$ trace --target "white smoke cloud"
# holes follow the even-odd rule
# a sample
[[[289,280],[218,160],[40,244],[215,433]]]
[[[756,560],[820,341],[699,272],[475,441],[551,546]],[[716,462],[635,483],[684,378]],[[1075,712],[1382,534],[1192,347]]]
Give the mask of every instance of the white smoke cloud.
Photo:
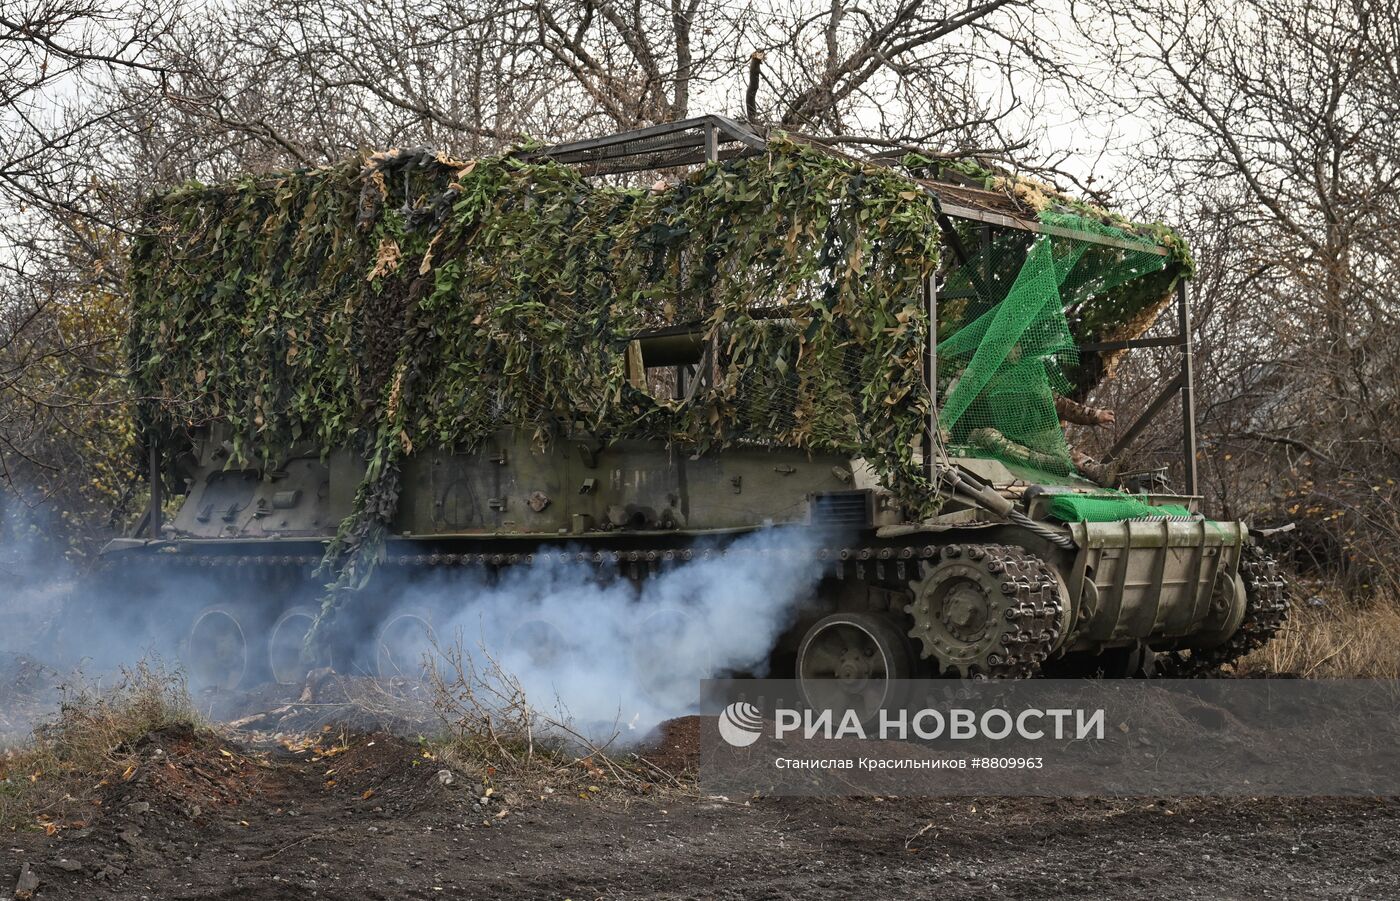
[[[765,675],[771,650],[813,595],[821,574],[811,555],[813,539],[795,536],[791,530],[767,530],[736,540],[723,555],[693,560],[634,583],[616,574],[600,576],[592,566],[554,561],[506,571],[494,585],[472,577],[443,578],[405,591],[408,609],[430,611],[438,646],[458,643],[474,660],[478,676],[491,669],[491,661],[519,682],[533,706],[567,716],[574,725],[596,737],[617,725],[638,741],[662,721],[696,711],[702,679],[733,674]],[[422,645],[419,637],[390,650],[399,661],[413,658]]]
[[[702,679],[731,674],[766,675],[769,654],[814,592],[822,573],[811,555],[818,537],[806,530],[773,527],[721,545],[695,545],[695,558],[632,581],[625,570],[554,560],[508,568],[495,578],[467,567],[427,571],[381,567],[365,590],[347,599],[359,628],[357,656],[337,662],[352,675],[374,674],[388,652],[390,666],[416,677],[425,650],[458,643],[474,659],[479,676],[494,666],[517,681],[533,706],[596,736],[620,725],[624,739],[642,740],[657,723],[695,711]],[[244,567],[190,567],[114,556],[86,572],[40,541],[44,524],[12,517],[0,531],[0,611],[9,627],[0,634],[0,651],[30,657],[56,670],[100,677],[145,659],[186,666],[184,640],[196,614],[205,607],[250,601],[243,624],[250,642],[250,672],[280,603],[314,604],[320,589],[310,581],[296,591],[265,590]],[[405,626],[381,645],[375,637],[380,625],[397,617]],[[424,636],[422,622],[431,623],[432,636]]]
[[[51,529],[43,511],[27,509],[0,487],[0,619],[6,626],[0,633],[0,652],[25,653],[34,649],[37,637],[45,632],[60,613],[74,583],[74,569],[63,556],[63,548],[44,539]]]

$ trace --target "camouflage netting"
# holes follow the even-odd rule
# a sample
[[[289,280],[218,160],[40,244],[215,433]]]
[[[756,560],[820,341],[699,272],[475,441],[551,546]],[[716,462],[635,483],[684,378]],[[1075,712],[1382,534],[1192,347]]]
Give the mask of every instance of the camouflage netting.
[[[543,445],[563,430],[584,429],[600,437],[656,437],[700,451],[747,441],[863,455],[914,514],[931,514],[938,503],[917,460],[931,405],[923,369],[929,331],[923,288],[940,264],[938,204],[906,173],[836,157],[778,137],[763,154],[704,166],[661,192],[592,184],[569,167],[509,155],[462,163],[424,152],[393,152],[330,167],[212,187],[193,185],[154,199],[133,253],[131,359],[144,439],[175,451],[186,445],[190,428],[218,421],[233,428],[233,465],[278,458],[292,446],[355,447],[367,464],[354,507],[326,556],[340,587],[362,584],[397,506],[399,465],[417,447],[469,451],[502,426],[527,427]],[[939,330],[949,362],[971,361],[951,396],[963,410],[944,422],[954,432],[993,422],[1007,440],[1030,441],[1051,426],[1000,402],[1012,381],[1067,391],[1080,376],[1071,370],[1073,340],[1098,340],[1149,324],[1175,275],[1130,292],[1083,263],[1098,253],[1019,233],[997,239],[1015,251],[991,269],[1001,287],[943,307]],[[716,350],[716,383],[680,401],[656,397],[627,377],[627,341],[635,332],[677,323],[700,323]],[[1104,221],[1071,209],[1079,228]]]
[[[234,428],[235,460],[274,459],[293,443],[359,448],[368,465],[354,508],[327,557],[343,586],[360,584],[397,506],[399,466],[416,446],[471,450],[497,427],[523,425],[546,443],[558,428],[584,428],[602,437],[653,435],[701,450],[747,440],[860,453],[916,508],[930,506],[931,491],[914,457],[929,407],[921,363],[928,336],[921,287],[939,261],[934,209],[908,180],[889,170],[857,165],[777,142],[767,154],[709,167],[661,193],[593,185],[565,166],[499,157],[463,164],[424,154],[400,154],[215,188],[191,187],[156,199],[134,254],[131,356],[146,438],[179,448],[191,426],[222,420]],[[686,404],[654,399],[627,380],[625,338],[646,327],[702,322],[721,350],[718,383]],[[782,417],[746,399],[785,396]]]
[[[1046,210],[1039,215],[1044,233],[1001,232],[951,270],[940,291],[938,359],[941,378],[940,423],[951,443],[1052,475],[1069,475],[1074,469],[1056,406],[1056,396],[1071,398],[1092,386],[1079,360],[1078,343],[1136,337],[1152,323],[1180,273],[1178,264],[1155,243],[1080,213]],[[1068,234],[1093,234],[1115,242],[1101,245]],[[972,235],[959,246],[979,246]]]

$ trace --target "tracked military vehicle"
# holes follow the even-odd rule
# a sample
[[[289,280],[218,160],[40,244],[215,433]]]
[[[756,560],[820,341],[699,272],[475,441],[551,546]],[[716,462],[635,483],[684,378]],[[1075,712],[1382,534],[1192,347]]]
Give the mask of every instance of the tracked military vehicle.
[[[700,557],[739,553],[799,554],[821,579],[771,658],[803,679],[837,679],[856,687],[892,677],[1028,677],[1043,673],[1141,674],[1157,664],[1181,676],[1210,672],[1270,640],[1288,610],[1283,584],[1242,523],[1210,520],[1198,513],[1186,248],[1167,229],[1135,225],[973,160],[854,159],[815,139],[767,134],[712,116],[591,140],[460,162],[422,149],[214,187],[192,185],[153,200],[133,257],[131,354],[153,500],[141,526],[105,552],[110,563],[155,585],[189,573],[202,580],[175,624],[196,680],[228,687],[267,675],[293,683],[315,662],[393,671],[397,636],[431,629],[431,616],[375,589],[388,581],[410,597],[415,580],[472,573],[472,584],[558,559],[596,568],[603,577],[641,581]],[[1084,399],[1126,353],[1140,347],[1174,347],[1181,370],[1097,462],[1068,444],[1059,411]],[[1116,461],[1162,411],[1179,404],[1183,426],[1180,492]],[[759,530],[793,538],[751,549],[740,538]],[[615,186],[636,171],[662,179],[647,189]]]

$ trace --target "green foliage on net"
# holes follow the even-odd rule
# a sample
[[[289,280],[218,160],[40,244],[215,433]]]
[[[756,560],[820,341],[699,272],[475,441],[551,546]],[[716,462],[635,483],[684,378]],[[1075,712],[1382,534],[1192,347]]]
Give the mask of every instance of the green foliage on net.
[[[400,463],[417,447],[469,451],[503,425],[529,428],[543,445],[568,428],[608,437],[655,437],[701,451],[743,441],[862,454],[913,509],[929,509],[934,495],[914,457],[930,407],[921,367],[929,327],[921,288],[939,262],[938,225],[931,200],[895,171],[843,161],[779,138],[761,155],[707,166],[674,186],[657,192],[592,185],[571,168],[501,156],[463,165],[421,153],[400,153],[214,188],[194,185],[154,200],[133,256],[130,353],[145,438],[178,447],[191,426],[220,420],[233,427],[234,465],[275,459],[293,445],[359,449],[367,466],[353,507],[326,559],[341,586],[361,584],[397,507]],[[700,322],[720,349],[719,383],[685,403],[656,400],[627,381],[625,339],[638,330],[684,322]]]
[[[940,424],[951,442],[1006,461],[1063,476],[1075,471],[1056,407],[1056,397],[1079,394],[1081,372],[1077,348],[1082,336],[1104,341],[1137,336],[1155,319],[1181,270],[1156,244],[1082,214],[1046,210],[1039,217],[1046,231],[1037,235],[1005,234],[951,271],[942,291],[938,360],[947,387],[940,406]],[[1064,235],[1064,230],[1112,239],[1118,244],[1100,244]]]
[[[222,421],[232,430],[231,467],[275,461],[294,448],[354,448],[366,464],[353,506],[325,557],[338,591],[364,583],[397,510],[401,463],[418,448],[471,452],[499,427],[525,427],[544,446],[561,434],[660,439],[700,452],[746,442],[862,455],[913,514],[929,515],[939,502],[916,459],[931,408],[923,373],[929,326],[922,288],[940,264],[938,205],[905,174],[828,155],[779,136],[763,154],[704,166],[663,191],[635,190],[590,183],[569,167],[504,155],[463,164],[424,152],[393,152],[338,165],[211,187],[192,185],[152,200],[133,251],[130,355],[142,439],[179,450],[192,427]],[[1142,296],[1081,276],[1082,262],[1101,251],[1039,241],[998,262],[1024,289],[940,308],[946,359],[966,358],[970,368],[953,397],[962,411],[944,422],[956,430],[980,408],[999,409],[1004,435],[1023,438],[1054,430],[1022,402],[1025,391],[1064,390],[1075,338],[1100,337],[1151,306]],[[626,342],[636,331],[697,322],[717,349],[717,382],[685,402],[654,398],[628,381]],[[1078,290],[1086,298],[1067,323],[1064,309]],[[1128,270],[1096,264],[1099,275]]]
[[[1090,228],[1105,227],[1113,234],[1155,245],[1166,251],[1169,269],[1189,277],[1195,273],[1195,263],[1183,238],[1166,224],[1135,222],[1112,210],[1091,204],[1072,196],[1045,182],[1006,170],[993,163],[973,158],[936,158],[909,152],[901,161],[904,168],[913,174],[968,183],[975,187],[1003,194],[1037,215],[1067,215],[1091,224]]]

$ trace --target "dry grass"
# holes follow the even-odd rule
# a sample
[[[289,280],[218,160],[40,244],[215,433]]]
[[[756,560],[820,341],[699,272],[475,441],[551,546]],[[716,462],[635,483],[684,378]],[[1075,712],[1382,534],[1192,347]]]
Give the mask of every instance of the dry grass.
[[[634,791],[649,792],[657,788],[688,789],[682,781],[639,756],[617,748],[620,727],[604,738],[577,729],[565,709],[542,707],[529,698],[517,677],[504,669],[483,647],[474,654],[465,653],[460,637],[452,647],[437,647],[425,661],[434,708],[447,730],[446,736],[434,743],[437,755],[455,769],[480,778],[499,773],[523,780],[566,786],[608,783]]]
[[[121,775],[136,760],[135,741],[145,734],[176,726],[197,727],[201,721],[192,703],[182,676],[144,661],[124,671],[113,686],[103,689],[88,683],[67,689],[55,720],[35,728],[31,743],[6,751],[0,761],[0,828],[47,828],[53,832],[64,813],[99,782]]]
[[[1400,678],[1400,599],[1388,596],[1374,599],[1363,604],[1351,601],[1339,593],[1328,593],[1320,606],[1303,601],[1291,611],[1285,630],[1270,643],[1241,662],[1240,671],[1246,674],[1277,673],[1316,678]]]

